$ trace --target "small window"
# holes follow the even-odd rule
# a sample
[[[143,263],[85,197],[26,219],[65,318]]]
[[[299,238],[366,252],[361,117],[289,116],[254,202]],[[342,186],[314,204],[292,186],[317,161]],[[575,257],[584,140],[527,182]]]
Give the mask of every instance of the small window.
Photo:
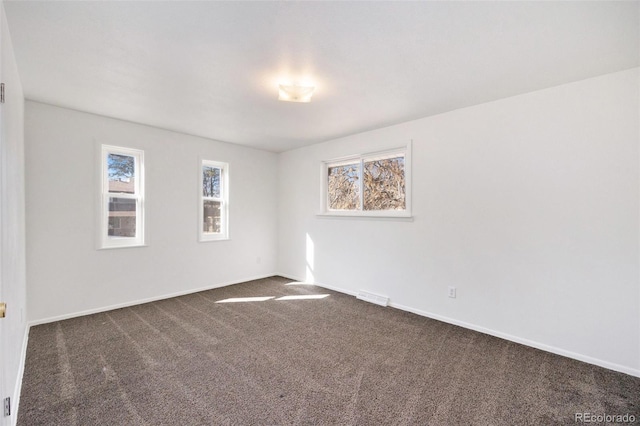
[[[227,163],[206,160],[202,160],[200,167],[200,178],[199,191],[200,195],[199,218],[199,240],[204,241],[223,240],[228,238],[229,219],[228,218],[228,171],[229,167]]]
[[[322,167],[323,177],[323,203],[322,213],[326,215],[410,217],[410,145],[405,148],[389,151],[361,155],[324,162]]]
[[[101,159],[101,191],[100,248],[108,248],[127,247],[144,245],[144,186],[143,151],[127,148],[103,145]]]

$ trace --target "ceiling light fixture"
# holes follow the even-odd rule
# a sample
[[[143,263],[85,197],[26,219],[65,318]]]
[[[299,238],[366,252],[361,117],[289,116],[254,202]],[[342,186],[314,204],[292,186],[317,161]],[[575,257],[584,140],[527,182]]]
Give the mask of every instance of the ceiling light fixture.
[[[297,102],[310,102],[312,96],[316,86],[307,85],[291,84],[293,85],[279,84],[279,95],[278,100],[284,101]]]

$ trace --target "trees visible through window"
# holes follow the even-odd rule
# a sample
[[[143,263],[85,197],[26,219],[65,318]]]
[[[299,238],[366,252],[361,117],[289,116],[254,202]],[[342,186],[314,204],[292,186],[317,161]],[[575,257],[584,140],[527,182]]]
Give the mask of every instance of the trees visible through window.
[[[203,160],[201,166],[201,183],[200,228],[199,232],[201,241],[228,239],[228,164],[214,161]]]
[[[405,215],[408,211],[408,155],[407,150],[365,155],[338,161],[330,161],[325,163],[326,213],[354,213],[358,215],[367,215],[371,212],[375,215]]]
[[[144,244],[144,230],[143,226],[144,218],[143,189],[143,151],[126,148],[102,145],[102,197],[101,232],[101,247],[105,248],[134,246]]]
[[[405,160],[404,155],[394,157],[368,160],[363,162],[363,169],[364,173],[363,180],[364,193],[363,206],[363,210],[405,210],[406,206],[405,175]]]
[[[359,208],[360,204],[360,163],[354,163],[352,164],[339,164],[328,167],[328,194],[329,208],[333,210],[355,210]]]

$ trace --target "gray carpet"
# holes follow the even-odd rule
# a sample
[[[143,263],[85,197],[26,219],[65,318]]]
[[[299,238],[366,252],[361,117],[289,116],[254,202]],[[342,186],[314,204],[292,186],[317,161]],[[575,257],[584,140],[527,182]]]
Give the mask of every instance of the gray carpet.
[[[384,308],[315,286],[286,284],[291,280],[275,277],[31,328],[19,413],[18,425],[378,425],[535,425],[574,424],[574,413],[611,414],[631,414],[640,419],[640,379],[625,375],[391,308]],[[268,300],[216,304],[224,299],[261,296],[276,297]],[[328,293],[325,298],[276,300],[284,296],[302,296]]]

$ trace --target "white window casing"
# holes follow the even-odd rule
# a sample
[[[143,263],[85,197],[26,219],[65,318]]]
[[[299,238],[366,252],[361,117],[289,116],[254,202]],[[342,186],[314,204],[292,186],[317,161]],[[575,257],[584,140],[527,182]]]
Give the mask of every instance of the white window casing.
[[[411,203],[411,142],[405,146],[379,151],[352,155],[323,161],[321,165],[321,198],[320,203],[321,207],[319,216],[348,217],[391,218],[412,218]],[[364,174],[365,164],[386,159],[392,160],[403,157],[404,183],[404,208],[397,207],[392,209],[370,209],[365,207],[365,183]],[[357,201],[349,208],[337,209],[331,207],[330,196],[336,194],[330,194],[329,183],[329,170],[340,166],[354,166],[348,174],[357,180]],[[355,182],[352,189],[356,189]]]
[[[199,162],[199,173],[198,190],[199,204],[198,208],[199,212],[198,217],[198,240],[201,242],[227,240],[229,239],[229,163],[202,159]]]
[[[102,145],[100,159],[100,195],[98,248],[104,249],[145,246],[145,240],[144,151],[130,148],[107,145]]]

